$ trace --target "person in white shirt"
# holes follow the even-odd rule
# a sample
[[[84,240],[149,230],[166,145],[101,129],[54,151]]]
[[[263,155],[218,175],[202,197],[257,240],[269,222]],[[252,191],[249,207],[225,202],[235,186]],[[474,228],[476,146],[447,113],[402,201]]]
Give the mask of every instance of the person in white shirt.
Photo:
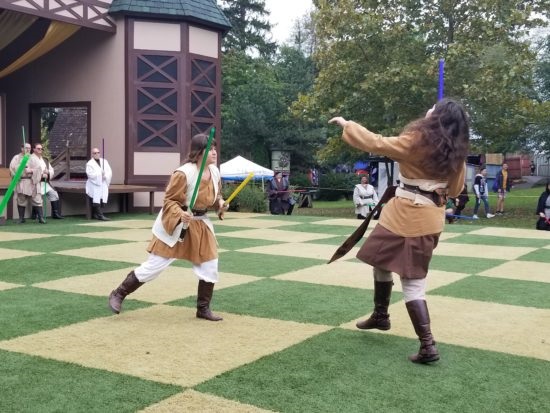
[[[98,148],[92,148],[92,158],[87,162],[86,167],[87,180],[86,185],[86,194],[91,199],[92,205],[92,217],[95,219],[105,221],[111,220],[103,215],[101,208],[108,200],[109,187],[112,177],[112,171],[107,159],[101,158],[101,154]]]
[[[30,159],[34,160],[29,162],[38,164],[41,172],[40,182],[36,183],[36,193],[33,199],[33,213],[30,217],[36,217],[40,223],[45,223],[43,215],[43,198],[44,194],[51,204],[51,214],[53,219],[63,219],[60,212],[60,199],[58,193],[51,185],[50,179],[54,176],[54,170],[47,158],[43,157],[43,151],[44,149],[42,143],[36,143]]]
[[[488,201],[488,185],[486,180],[487,170],[485,167],[482,167],[479,173],[475,176],[473,188],[476,199],[475,200],[475,205],[473,214],[472,219],[479,219],[478,212],[481,202],[483,202],[487,218],[492,218],[495,216],[490,213],[490,209]]]
[[[370,211],[375,207],[378,202],[378,196],[373,186],[368,183],[368,175],[363,175],[361,178],[361,183],[354,186],[353,201],[355,205],[355,212],[358,219],[365,219]]]

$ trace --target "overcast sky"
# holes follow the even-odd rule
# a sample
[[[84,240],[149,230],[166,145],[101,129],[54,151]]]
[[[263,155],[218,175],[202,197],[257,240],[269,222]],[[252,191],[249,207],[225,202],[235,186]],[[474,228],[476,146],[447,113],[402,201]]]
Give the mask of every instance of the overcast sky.
[[[312,7],[312,0],[265,0],[266,8],[271,14],[270,22],[274,26],[272,32],[274,40],[280,43],[287,41],[290,36],[290,32],[296,19],[301,17],[309,11]]]

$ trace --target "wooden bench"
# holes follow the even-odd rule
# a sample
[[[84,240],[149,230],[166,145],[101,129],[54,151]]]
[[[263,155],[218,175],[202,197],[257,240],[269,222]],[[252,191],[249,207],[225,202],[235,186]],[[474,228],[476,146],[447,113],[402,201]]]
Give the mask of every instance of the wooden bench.
[[[120,201],[120,212],[128,212],[128,195],[132,193],[141,192],[149,192],[149,214],[154,214],[154,194],[158,189],[153,186],[132,185],[116,184],[111,184],[109,187],[109,194],[122,194]],[[92,219],[92,207],[91,203],[86,195],[85,185],[86,181],[53,181],[52,185],[59,194],[61,199],[63,193],[74,193],[83,194],[86,198],[86,215],[87,219]]]

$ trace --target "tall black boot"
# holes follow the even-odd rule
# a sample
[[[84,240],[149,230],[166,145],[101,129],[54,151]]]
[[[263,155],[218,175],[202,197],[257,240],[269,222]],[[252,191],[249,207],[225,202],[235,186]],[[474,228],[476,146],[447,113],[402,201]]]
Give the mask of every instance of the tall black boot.
[[[52,218],[57,219],[64,219],[60,212],[60,201],[58,200],[56,201],[51,201],[52,214]]]
[[[213,295],[214,283],[210,283],[199,279],[197,299],[197,308],[196,317],[206,319],[212,321],[221,321],[223,318],[216,315],[211,312],[210,307],[210,303]]]
[[[41,224],[46,224],[46,221],[44,220],[43,211],[43,207],[33,206],[33,210],[36,216],[37,221]]]
[[[94,203],[92,205],[92,218],[95,219],[103,221],[110,221],[110,219],[104,216],[101,210],[100,204]]]
[[[21,224],[26,222],[25,215],[26,211],[26,207],[24,206],[20,206],[18,205],[17,207],[19,216],[19,220],[18,223]]]
[[[110,293],[109,298],[109,307],[114,313],[119,314],[121,310],[122,303],[127,295],[133,292],[145,283],[139,281],[135,275],[134,271],[131,271],[127,276],[123,282],[114,290]]]
[[[426,301],[424,300],[414,300],[406,303],[406,307],[413,325],[416,333],[420,341],[420,348],[417,354],[409,356],[410,360],[415,363],[428,363],[437,361],[440,357],[433,338],[430,327],[430,319]]]
[[[356,327],[360,329],[370,329],[389,330],[391,327],[388,311],[393,283],[393,281],[374,281],[374,302],[375,306],[372,315],[367,319],[356,323]]]

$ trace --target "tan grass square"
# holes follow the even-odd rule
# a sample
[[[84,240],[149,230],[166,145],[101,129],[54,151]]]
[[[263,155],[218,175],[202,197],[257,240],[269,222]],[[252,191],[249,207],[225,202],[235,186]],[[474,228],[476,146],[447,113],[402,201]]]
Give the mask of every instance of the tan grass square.
[[[512,260],[533,251],[537,248],[521,247],[494,246],[470,244],[448,243],[440,243],[434,251],[434,255],[443,256],[470,257],[490,259]]]
[[[329,264],[321,264],[272,277],[275,279],[295,281],[326,285],[339,286],[364,289],[373,289],[373,283],[372,268],[369,264],[339,260]]]
[[[147,302],[160,304],[187,297],[197,295],[198,279],[191,268],[186,268],[171,266],[161,273],[157,279],[147,283],[131,294],[128,298]],[[107,297],[112,290],[116,288],[135,267],[128,267],[127,269],[123,269],[95,274],[72,277],[34,284],[33,287],[76,293]],[[220,281],[216,283],[215,290],[256,281],[263,278],[229,273],[220,273]]]
[[[526,261],[510,261],[480,273],[480,275],[484,276],[509,279],[550,283],[550,263],[546,263]]]
[[[9,283],[0,281],[0,291],[3,291],[20,287],[24,287],[24,285]]]
[[[244,219],[221,220],[223,221],[218,220],[214,222],[214,226],[239,227],[245,227],[261,229],[262,228],[274,228],[282,226],[295,225],[301,224],[300,222],[286,221],[282,220],[269,219],[265,219],[243,218]]]
[[[485,227],[480,229],[469,232],[469,234],[480,235],[503,237],[520,238],[547,240],[550,244],[550,233],[545,231],[541,231],[533,229],[510,228],[506,227]]]
[[[227,219],[241,219],[256,218],[264,216],[266,216],[266,214],[258,213],[238,212],[232,211],[227,211],[224,215],[224,220]]]
[[[128,262],[140,264],[147,259],[148,255],[146,248],[149,243],[144,241],[142,242],[134,242],[115,245],[109,245],[76,249],[72,250],[64,250],[57,253],[61,255],[75,256],[92,259],[97,259],[113,261]]]
[[[0,349],[19,352],[139,377],[153,381],[191,387],[222,373],[254,361],[262,357],[282,350],[332,328],[332,327],[223,313],[224,321],[212,322],[195,318],[195,309],[163,305],[157,305],[149,308],[126,312],[108,317],[93,320],[0,342]]]
[[[9,241],[25,240],[34,239],[38,239],[51,237],[56,235],[48,234],[29,233],[7,232],[0,232],[0,242]]]
[[[150,406],[141,411],[144,413],[170,413],[177,412],[200,413],[267,413],[272,411],[262,409],[251,405],[245,404],[208,394],[198,392],[194,390],[187,390],[182,393],[177,394],[158,403]]]
[[[464,235],[460,233],[443,232],[442,234],[441,232],[439,239],[440,241],[444,241]]]
[[[358,219],[344,218],[337,219],[328,219],[317,221],[312,221],[311,224],[319,225],[342,226],[357,228],[361,225],[363,221]],[[369,224],[369,228],[373,228],[376,224],[376,221],[371,221]]]
[[[137,228],[133,228],[131,229],[124,229],[111,231],[95,232],[75,234],[71,235],[71,236],[92,238],[97,239],[113,239],[127,241],[140,241],[149,242],[152,238],[152,233],[151,229]]]
[[[290,256],[295,257],[320,259],[328,261],[332,256],[338,247],[333,245],[298,243],[291,242],[293,243],[288,243],[265,246],[252,247],[236,250],[240,252],[245,252],[267,254],[279,256]],[[356,255],[359,250],[359,247],[354,247],[343,257],[339,260],[347,260],[355,258]]]
[[[517,306],[438,296],[431,296],[427,299],[432,323],[431,327],[435,340],[439,342],[542,359],[550,362],[550,310]],[[389,311],[391,315],[391,330],[383,333],[412,338],[416,338],[413,328],[404,303],[400,302],[390,306]],[[342,327],[357,330],[354,322],[344,324]],[[376,333],[380,331],[371,330]]]
[[[1,248],[0,249],[0,260],[12,259],[32,256],[41,255],[44,253],[38,252],[36,252],[20,250]]]
[[[218,237],[228,237],[274,241],[281,242],[304,242],[321,239],[333,238],[336,235],[328,234],[302,232],[297,232],[267,228],[265,229],[254,229],[231,232],[228,232],[217,234]]]
[[[151,228],[156,218],[156,213],[155,215],[151,215],[151,219],[142,219],[120,220],[112,220],[107,222],[103,221],[97,221],[84,223],[79,225],[83,226],[96,227],[110,227],[129,228],[133,228],[137,229],[142,228]]]
[[[291,272],[272,277],[275,279],[295,281],[326,285],[340,286],[372,290],[374,288],[373,281],[372,268],[369,264],[344,261],[339,260],[330,264],[322,264]],[[427,290],[432,290],[452,283],[468,276],[467,274],[433,270],[429,272],[427,280]],[[394,282],[393,291],[402,292],[402,288],[399,276],[394,274],[393,278]]]

